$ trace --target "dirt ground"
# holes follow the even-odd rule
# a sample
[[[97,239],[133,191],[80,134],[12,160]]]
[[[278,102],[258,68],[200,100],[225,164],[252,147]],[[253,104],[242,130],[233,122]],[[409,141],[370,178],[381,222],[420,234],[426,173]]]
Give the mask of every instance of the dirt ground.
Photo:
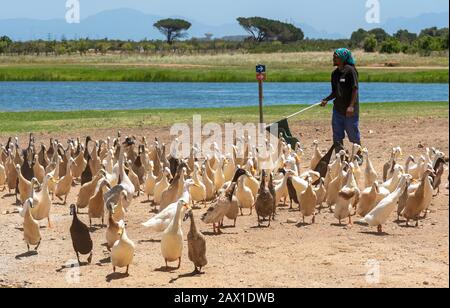
[[[446,188],[448,173],[446,169],[440,194],[432,200],[431,212],[418,228],[406,228],[403,223],[397,224],[394,213],[384,228],[386,235],[378,236],[375,229],[356,224],[351,227],[337,225],[337,221],[327,209],[316,217],[316,225],[287,224],[289,218],[300,220],[301,214],[297,211],[279,207],[277,219],[269,228],[257,228],[256,215],[239,217],[236,228],[226,228],[223,235],[212,235],[212,226],[204,224],[198,219],[205,209],[195,210],[195,216],[200,230],[206,235],[208,264],[203,275],[191,276],[193,266],[187,256],[187,243],[184,247],[182,264],[179,270],[164,271],[164,262],[160,250],[159,235],[147,231],[141,224],[153,215],[144,195],[135,199],[127,218],[127,233],[136,245],[135,258],[128,277],[119,274],[113,275],[108,253],[105,247],[105,230],[96,226],[91,234],[95,245],[93,264],[79,268],[68,268],[76,259],[72,246],[69,231],[71,220],[68,206],[54,204],[52,208],[53,228],[42,227],[42,243],[37,254],[28,254],[21,229],[22,219],[15,211],[14,196],[8,196],[6,191],[0,194],[0,287],[351,287],[449,287],[449,196]],[[448,154],[449,140],[449,123],[447,119],[381,120],[362,123],[363,143],[370,150],[373,163],[379,172],[388,158],[390,147],[400,145],[404,152],[402,163],[408,155],[420,155],[424,150],[417,145],[433,146]],[[314,122],[293,123],[293,133],[301,137],[305,150],[304,166],[308,165],[314,139],[318,139],[323,150],[330,144],[330,123],[322,121]],[[156,136],[169,141],[167,128],[123,131],[123,134],[146,135],[150,141]],[[80,132],[81,136],[89,134],[96,138],[116,135],[111,131]],[[73,188],[67,203],[74,203],[80,185]],[[48,134],[37,135],[38,141],[48,142]],[[189,226],[188,222],[183,225],[186,237]],[[79,281],[71,275],[79,270]],[[75,135],[67,134],[60,136],[61,140]],[[79,216],[87,224],[87,214]],[[225,220],[226,226],[232,222]]]

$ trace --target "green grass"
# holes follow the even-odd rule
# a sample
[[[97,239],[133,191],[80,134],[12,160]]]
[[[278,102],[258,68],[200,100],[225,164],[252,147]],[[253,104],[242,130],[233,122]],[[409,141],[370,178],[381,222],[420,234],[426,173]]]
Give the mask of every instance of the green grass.
[[[0,57],[0,81],[135,81],[152,82],[163,81],[172,82],[176,81],[185,82],[255,82],[255,64],[262,63],[267,64],[269,81],[290,82],[310,82],[329,81],[332,69],[330,52],[302,52],[293,53],[247,54],[243,53],[208,55],[181,55],[158,56],[128,55],[102,55],[47,57],[43,56],[7,57]],[[360,73],[360,81],[383,82],[430,82],[443,83],[448,82],[448,56],[421,57],[416,55],[407,55],[403,54],[391,55],[356,51],[355,55]],[[384,67],[387,63],[395,65],[395,67]]]
[[[166,127],[174,123],[192,123],[192,115],[201,114],[203,123],[209,122],[224,123],[231,122],[254,123],[258,122],[258,107],[238,107],[233,108],[183,109],[162,109],[90,111],[52,112],[43,111],[21,112],[0,112],[0,135],[6,135],[14,133],[37,132],[55,133],[94,129],[141,128]],[[371,120],[382,119],[389,120],[430,117],[437,118],[448,118],[449,102],[403,102],[399,103],[381,103],[361,104],[361,120]],[[284,105],[282,106],[267,106],[264,111],[266,122],[274,122],[307,106],[293,105]],[[330,120],[331,106],[326,108],[315,108],[297,117],[291,121]]]
[[[81,66],[43,66],[39,67],[0,67],[0,81],[96,81],[149,82],[255,82],[254,67],[216,68],[201,69],[199,68],[177,68],[108,67]],[[448,70],[440,69],[425,70],[415,69],[406,70],[386,69],[360,69],[360,82],[408,82],[431,83],[448,83]],[[289,69],[275,68],[268,73],[268,82],[329,82],[331,70]]]

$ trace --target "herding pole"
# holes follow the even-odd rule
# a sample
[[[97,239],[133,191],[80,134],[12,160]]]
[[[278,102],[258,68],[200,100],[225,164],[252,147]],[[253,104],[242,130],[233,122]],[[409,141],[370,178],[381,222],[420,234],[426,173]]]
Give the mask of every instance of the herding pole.
[[[260,124],[264,123],[263,112],[263,81],[261,80],[258,81],[259,85],[259,116],[260,114],[259,120],[260,118],[259,122]]]

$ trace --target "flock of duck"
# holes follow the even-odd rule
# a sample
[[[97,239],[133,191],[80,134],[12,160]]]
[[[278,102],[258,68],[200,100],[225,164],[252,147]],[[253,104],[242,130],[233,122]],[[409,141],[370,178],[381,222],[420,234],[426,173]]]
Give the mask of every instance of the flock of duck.
[[[167,267],[169,262],[177,262],[180,268],[184,237],[182,229],[182,222],[190,219],[190,229],[187,237],[189,258],[198,274],[207,265],[205,236],[197,229],[194,210],[210,205],[200,218],[205,224],[212,224],[214,233],[221,233],[225,217],[236,225],[237,218],[245,211],[251,215],[255,209],[258,227],[265,223],[268,227],[277,214],[277,208],[289,202],[291,208],[298,208],[303,222],[310,217],[313,224],[322,209],[328,208],[340,223],[347,220],[352,225],[352,216],[361,216],[359,222],[377,228],[379,233],[394,211],[406,219],[406,225],[413,219],[418,227],[420,219],[427,215],[435,191],[439,192],[445,165],[449,162],[442,151],[428,147],[420,158],[408,157],[404,165],[400,165],[401,147],[393,148],[380,174],[373,167],[368,150],[354,143],[350,152],[342,151],[334,155],[333,149],[323,156],[318,147],[318,142],[314,142],[314,153],[307,169],[302,172],[303,152],[299,145],[294,149],[280,137],[277,148],[267,143],[268,155],[263,157],[258,149],[252,146],[248,137],[235,138],[232,153],[222,153],[216,144],[211,154],[203,158],[197,146],[193,146],[189,157],[180,160],[175,150],[167,154],[165,145],[156,140],[152,143],[132,137],[121,138],[120,131],[115,139],[94,140],[88,136],[83,144],[78,138],[68,140],[66,146],[52,138],[48,147],[43,144],[37,145],[32,133],[25,149],[20,149],[18,138],[11,138],[0,148],[0,187],[15,195],[17,204],[21,205],[19,212],[23,219],[23,237],[28,249],[33,245],[37,251],[42,239],[39,221],[48,220],[48,227],[52,228],[51,209],[55,196],[64,204],[75,185],[81,185],[76,203],[69,206],[72,219],[70,230],[74,250],[79,263],[80,256],[86,256],[89,264],[93,259],[93,245],[90,229],[77,215],[86,208],[90,227],[93,220],[100,220],[102,226],[107,218],[105,238],[114,272],[119,268],[126,268],[127,274],[135,252],[135,243],[127,236],[126,227],[127,215],[132,209],[133,200],[141,194],[145,195],[158,212],[141,226],[161,235],[161,254]]]

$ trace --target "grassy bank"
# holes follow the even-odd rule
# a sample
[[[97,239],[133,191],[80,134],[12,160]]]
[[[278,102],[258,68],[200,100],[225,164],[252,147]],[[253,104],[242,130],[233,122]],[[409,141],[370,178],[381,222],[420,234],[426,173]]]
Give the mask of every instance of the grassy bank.
[[[40,56],[14,57],[0,57],[0,81],[133,81],[154,82],[160,81],[211,82],[255,82],[254,68],[257,63],[267,64],[269,81],[290,82],[302,82],[329,81],[331,70],[331,52],[303,52],[303,53],[235,54],[168,56],[150,56],[102,55],[51,57]],[[448,82],[448,57],[444,56],[422,57],[415,55],[389,55],[356,51],[356,55],[361,81],[380,82],[432,82],[441,83]]]
[[[40,111],[24,112],[14,112],[0,113],[0,135],[4,136],[14,133],[37,132],[50,132],[73,131],[95,129],[104,129],[158,127],[164,127],[176,123],[192,123],[192,116],[198,114],[202,116],[202,123],[215,122],[219,123],[232,122],[258,122],[258,107],[236,107],[238,108],[180,109],[116,110],[104,111],[89,111],[55,112]],[[448,118],[449,102],[404,102],[400,103],[379,103],[363,104],[361,108],[361,120],[374,120],[378,119],[391,120],[410,118],[412,119],[433,117],[438,118]],[[267,106],[264,111],[266,122],[273,122],[297,111],[306,106],[293,105],[285,106]],[[331,106],[328,106],[325,110],[321,108],[315,108],[297,117],[292,121],[323,120],[330,120]]]
[[[192,68],[188,69],[165,68],[107,67],[72,66],[60,67],[54,66],[50,67],[44,66],[42,67],[22,67],[0,68],[0,81],[96,81],[149,82],[255,82],[255,77],[252,67],[244,68],[220,69],[215,68],[205,69]],[[448,83],[448,70],[431,70],[411,69],[405,70],[397,69],[360,69],[360,82],[391,82]],[[268,76],[269,82],[328,82],[330,78],[330,71],[321,70],[309,71],[305,69],[272,69]]]

